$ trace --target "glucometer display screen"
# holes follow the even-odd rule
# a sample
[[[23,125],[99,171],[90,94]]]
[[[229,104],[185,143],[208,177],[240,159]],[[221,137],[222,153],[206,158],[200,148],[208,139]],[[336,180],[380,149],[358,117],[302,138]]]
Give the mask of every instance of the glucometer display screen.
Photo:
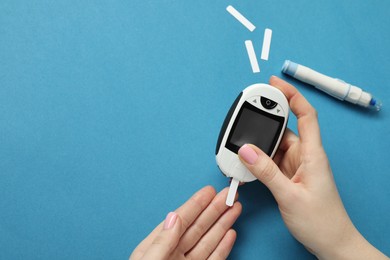
[[[275,116],[257,108],[247,102],[245,102],[241,108],[235,121],[226,143],[226,147],[233,152],[237,153],[241,146],[247,143],[254,144],[270,156],[280,134],[284,121],[284,117]]]

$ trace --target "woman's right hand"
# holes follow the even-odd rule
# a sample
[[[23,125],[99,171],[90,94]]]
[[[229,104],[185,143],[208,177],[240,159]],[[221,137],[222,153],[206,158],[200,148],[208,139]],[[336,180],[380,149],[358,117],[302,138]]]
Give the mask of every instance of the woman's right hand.
[[[298,119],[298,127],[299,137],[291,131],[287,130],[276,155],[274,161],[258,148],[249,144],[243,146],[239,151],[240,159],[253,174],[270,189],[277,202],[284,221],[293,236],[303,244],[311,252],[321,259],[389,259],[366,241],[354,226],[347,213],[339,196],[328,160],[322,145],[316,110],[307,101],[296,88],[273,75],[270,80],[270,84],[282,91],[287,98],[292,111]]]

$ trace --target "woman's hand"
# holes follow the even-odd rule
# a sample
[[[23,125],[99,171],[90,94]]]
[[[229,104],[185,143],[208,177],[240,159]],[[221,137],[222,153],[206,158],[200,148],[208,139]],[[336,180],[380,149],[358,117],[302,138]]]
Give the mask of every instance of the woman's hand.
[[[294,237],[303,244],[320,259],[388,259],[367,242],[360,234],[352,223],[339,196],[328,160],[322,145],[317,116],[317,112],[293,86],[274,76],[270,80],[270,84],[282,91],[287,98],[292,111],[298,119],[298,137],[292,131],[287,130],[273,161],[263,152],[258,148],[252,145],[244,145],[239,151],[240,159],[255,176],[268,187],[277,201],[283,220]]]
[[[227,189],[222,190],[217,196],[214,188],[207,186],[199,191],[184,204],[174,212],[170,212],[166,217],[165,221],[156,227],[151,234],[147,237],[139,244],[130,257],[130,260],[147,259],[151,259],[155,260],[162,259],[226,259],[232,248],[236,238],[236,232],[231,228],[233,224],[240,215],[242,208],[239,202],[234,203],[233,207],[229,208],[225,203],[227,195]]]

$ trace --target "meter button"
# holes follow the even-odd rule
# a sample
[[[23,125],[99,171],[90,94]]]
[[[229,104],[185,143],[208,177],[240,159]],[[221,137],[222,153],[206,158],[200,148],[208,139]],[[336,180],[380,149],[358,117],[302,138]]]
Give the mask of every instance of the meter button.
[[[282,109],[280,105],[277,105],[275,109],[274,108],[274,113],[279,116],[284,116],[284,114],[285,114],[283,109]]]
[[[275,102],[267,98],[263,97],[261,97],[261,103],[263,107],[267,109],[271,109],[275,108],[278,104]]]
[[[257,107],[261,106],[260,105],[260,97],[258,96],[253,96],[247,99],[247,101],[253,105]]]

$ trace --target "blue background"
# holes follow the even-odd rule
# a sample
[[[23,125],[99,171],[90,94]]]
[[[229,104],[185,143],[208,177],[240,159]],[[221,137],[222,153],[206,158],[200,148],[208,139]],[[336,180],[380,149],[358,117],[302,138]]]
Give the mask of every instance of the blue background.
[[[221,175],[215,163],[214,151],[219,130],[228,109],[238,93],[249,84],[267,82],[271,75],[278,75],[297,86],[318,111],[323,140],[341,196],[353,222],[367,239],[386,254],[390,254],[389,195],[390,73],[390,1],[311,1],[307,0],[277,1],[200,0],[196,1],[160,0],[94,1],[33,1],[1,0],[0,8],[0,259],[126,259],[135,247],[168,213],[176,208],[201,187],[210,184],[220,191],[229,181]],[[289,233],[282,222],[276,203],[268,190],[257,181],[239,188],[243,212],[235,227],[239,235],[230,259],[314,259]],[[282,75],[280,69],[285,59],[290,59],[361,87],[383,99],[383,111],[372,113],[332,98],[309,86]],[[253,75],[244,44],[244,40],[252,40],[259,58],[265,27],[274,30],[269,61],[259,60],[261,72]],[[258,27],[252,33],[235,20],[225,9],[230,3]],[[296,120],[292,115],[288,126],[296,132]]]

